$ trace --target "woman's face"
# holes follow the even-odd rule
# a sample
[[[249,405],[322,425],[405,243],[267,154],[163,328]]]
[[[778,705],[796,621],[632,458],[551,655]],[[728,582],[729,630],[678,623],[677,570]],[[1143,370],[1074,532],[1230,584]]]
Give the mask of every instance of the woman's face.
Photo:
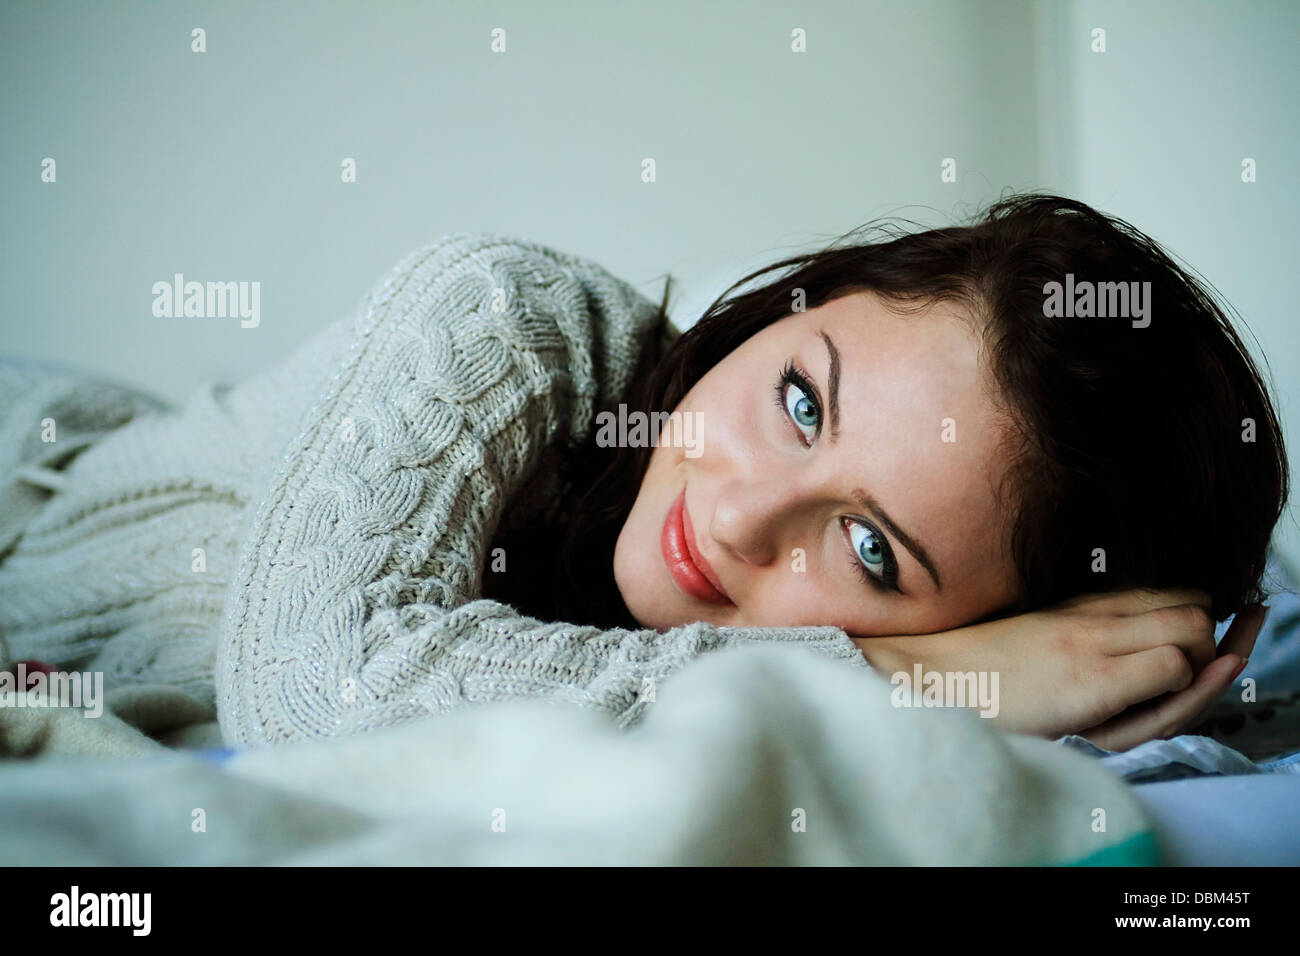
[[[979,341],[972,323],[954,306],[938,305],[906,317],[890,312],[873,293],[861,291],[782,319],[747,340],[705,375],[680,402],[681,428],[661,436],[615,548],[614,577],[629,611],[643,626],[663,630],[698,620],[722,626],[834,625],[855,636],[923,634],[966,624],[1005,606],[1015,598],[1015,572],[1005,544],[1007,530],[996,490],[1007,466],[1001,445],[1007,420],[995,409],[992,388],[979,360]]]

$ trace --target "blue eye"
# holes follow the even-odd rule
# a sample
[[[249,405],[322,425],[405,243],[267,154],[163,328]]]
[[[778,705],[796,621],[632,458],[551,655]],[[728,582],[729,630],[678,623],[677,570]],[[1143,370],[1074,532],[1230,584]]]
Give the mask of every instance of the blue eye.
[[[797,425],[811,427],[815,430],[818,419],[817,410],[815,406],[797,385],[791,384],[786,387],[785,403],[787,408]]]
[[[886,550],[878,535],[871,529],[856,522],[850,522],[848,529],[850,540],[854,548],[855,553],[867,567],[877,570],[883,570],[886,564]]]
[[[805,439],[805,444],[810,445],[820,432],[821,422],[821,413],[812,388],[805,374],[790,362],[784,368],[776,385],[776,396],[777,404],[790,419]]]
[[[856,519],[846,517],[841,519],[854,555],[852,566],[864,580],[883,590],[900,591],[897,585],[898,567],[887,541],[877,529]]]

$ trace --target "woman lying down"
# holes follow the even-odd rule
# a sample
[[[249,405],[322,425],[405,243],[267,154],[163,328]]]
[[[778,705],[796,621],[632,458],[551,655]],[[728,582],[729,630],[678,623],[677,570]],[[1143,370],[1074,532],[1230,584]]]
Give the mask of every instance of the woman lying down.
[[[1240,673],[1263,619],[1260,573],[1289,485],[1279,424],[1256,366],[1212,296],[1137,229],[1072,200],[1031,194],[1000,201],[969,226],[882,236],[784,260],[735,283],[685,334],[670,329],[664,311],[593,262],[508,237],[455,233],[407,256],[351,316],[326,327],[284,363],[232,389],[206,385],[179,412],[152,408],[143,397],[58,371],[6,364],[8,418],[22,414],[23,481],[52,476],[0,562],[0,624],[11,658],[104,672],[106,686],[161,685],[216,713],[227,744],[248,744],[360,732],[478,702],[537,697],[601,709],[627,727],[643,714],[658,685],[703,652],[757,641],[795,644],[880,674],[977,672],[999,676],[996,727],[1050,738],[1077,732],[1112,750],[1187,729]],[[81,438],[57,458],[33,437],[50,420]],[[1216,649],[1213,625],[1236,612],[1234,626]]]

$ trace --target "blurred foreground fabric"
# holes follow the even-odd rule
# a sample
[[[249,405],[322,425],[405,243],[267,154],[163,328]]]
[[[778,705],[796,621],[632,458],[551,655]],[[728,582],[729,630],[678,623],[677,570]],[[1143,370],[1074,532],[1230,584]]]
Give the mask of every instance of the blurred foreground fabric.
[[[774,645],[727,648],[699,658],[659,689],[640,724],[624,732],[604,713],[542,701],[499,701],[357,735],[255,748],[172,750],[140,734],[136,756],[58,756],[0,764],[0,865],[443,864],[747,865],[1156,864],[1161,856],[1147,816],[1129,787],[1091,758],[1046,740],[1001,734],[973,710],[894,707],[889,681],[873,672],[852,670],[803,648]]]

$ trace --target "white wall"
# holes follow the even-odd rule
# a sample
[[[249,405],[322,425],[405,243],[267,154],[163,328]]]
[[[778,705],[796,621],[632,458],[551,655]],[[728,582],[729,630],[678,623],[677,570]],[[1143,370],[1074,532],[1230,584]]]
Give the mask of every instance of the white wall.
[[[1075,197],[1132,222],[1192,266],[1232,306],[1249,331],[1243,337],[1272,376],[1293,465],[1300,460],[1300,319],[1296,306],[1300,256],[1300,187],[1290,163],[1300,154],[1300,77],[1294,45],[1300,36],[1300,4],[1287,0],[1222,3],[1205,0],[1073,0],[1037,7],[1044,57],[1039,64],[1040,89],[1055,86],[1057,111],[1045,120],[1044,172]],[[1293,571],[1300,569],[1300,509],[1293,504],[1274,538]],[[1106,29],[1106,53],[1091,52],[1092,29]],[[1257,182],[1242,183],[1242,159],[1256,160]]]
[[[808,3],[667,1],[650,5],[594,2],[394,3],[121,2],[7,2],[0,6],[0,192],[4,206],[0,348],[88,366],[178,401],[203,379],[237,380],[276,361],[320,325],[346,312],[406,250],[451,230],[502,231],[596,258],[657,299],[665,272],[678,279],[673,318],[686,325],[731,278],[882,215],[899,214],[927,225],[948,222],[1008,189],[1045,188],[1079,196],[1154,233],[1208,276],[1254,327],[1276,371],[1294,446],[1300,447],[1296,334],[1283,298],[1295,277],[1297,190],[1282,166],[1295,144],[1296,73],[1286,44],[1300,26],[1296,5],[1285,3],[1028,3],[1020,0]],[[262,324],[248,330],[235,321],[153,318],[151,285],[178,272],[197,280],[261,281]],[[1260,183],[1240,185],[1237,162],[1246,154],[1260,160]],[[1088,52],[1091,26],[1108,29],[1107,54]],[[940,183],[939,161],[957,158],[958,183]],[[359,182],[339,182],[342,158],[357,159]],[[189,52],[192,28],[206,29],[207,53]],[[56,158],[58,182],[40,182],[40,161]],[[807,53],[790,52],[793,28],[807,31]],[[642,158],[656,159],[657,182],[641,182]],[[506,29],[506,53],[490,52],[491,31]]]
[[[5,249],[0,268],[8,298],[0,347],[91,365],[178,399],[207,377],[239,377],[271,363],[314,328],[351,308],[379,275],[412,247],[448,231],[479,230],[521,235],[595,257],[657,298],[667,270],[689,287],[743,260],[764,259],[912,203],[948,208],[1032,179],[1035,167],[1032,126],[1006,119],[1031,113],[1029,21],[1025,4],[915,3],[806,5],[672,2],[638,5],[526,1],[499,3],[33,3],[0,5]],[[197,279],[261,280],[262,326],[153,318],[151,285],[178,272]],[[964,162],[961,185],[939,184],[936,164],[946,154]],[[57,184],[39,182],[39,162],[47,155],[57,159]],[[357,158],[359,183],[340,183],[341,158]],[[189,52],[193,26],[206,27],[208,53]],[[793,27],[808,31],[808,53],[789,52]],[[506,28],[507,53],[490,52],[490,30]],[[657,183],[640,181],[643,156],[657,160]]]

